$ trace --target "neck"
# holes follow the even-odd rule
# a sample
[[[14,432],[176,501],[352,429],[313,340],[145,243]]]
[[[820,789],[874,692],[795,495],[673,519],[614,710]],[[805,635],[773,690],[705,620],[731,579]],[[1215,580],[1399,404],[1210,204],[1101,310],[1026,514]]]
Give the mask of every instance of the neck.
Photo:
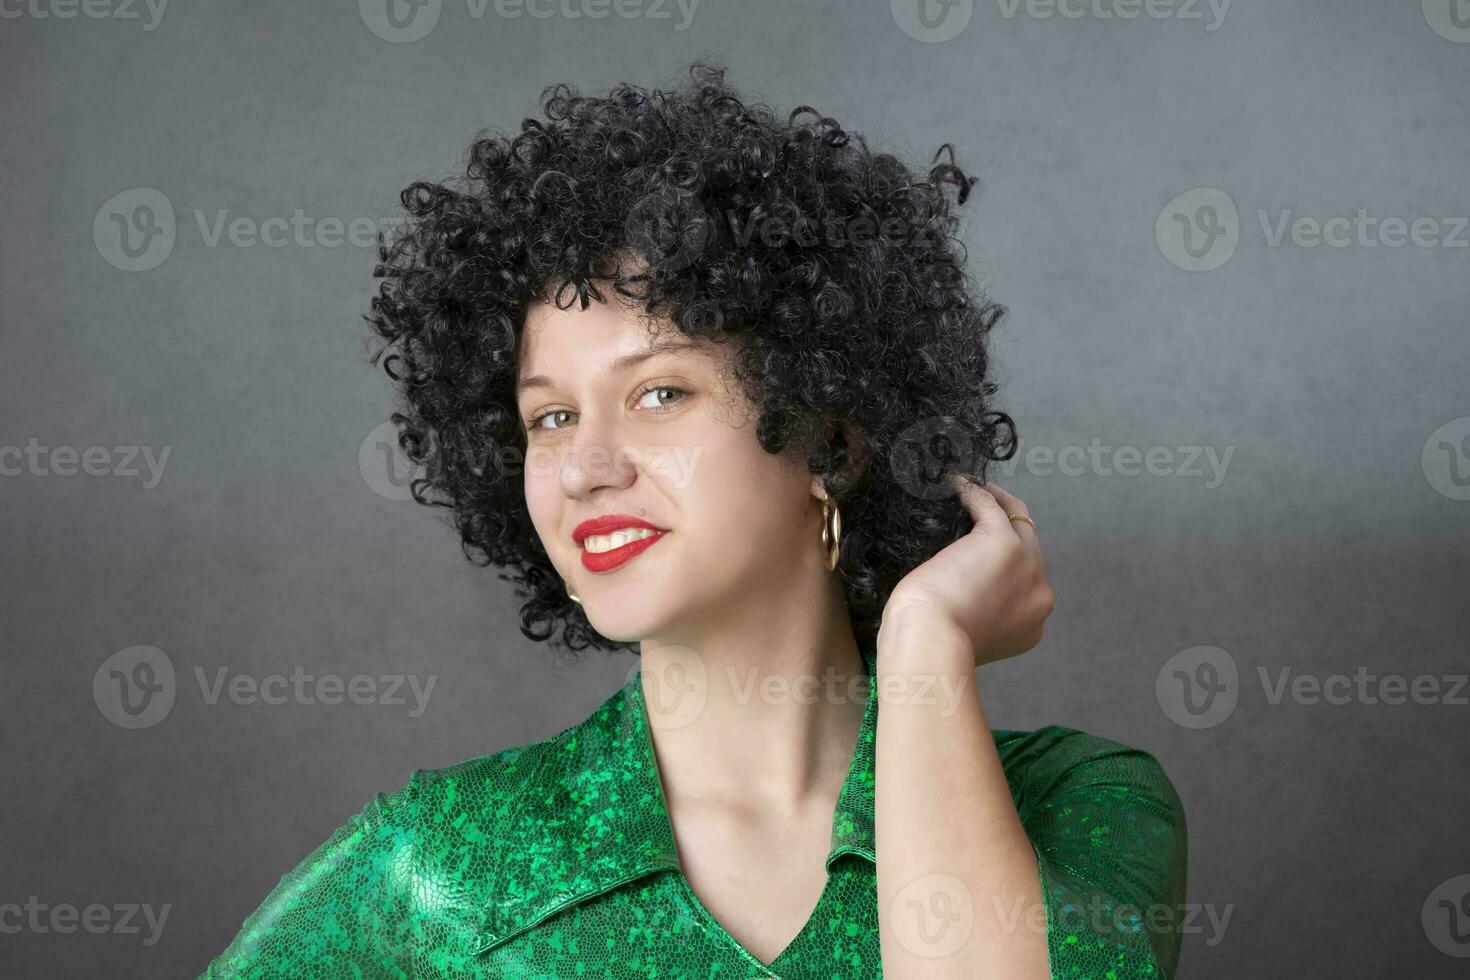
[[[725,628],[695,644],[642,642],[640,657],[643,689],[664,790],[671,803],[753,804],[781,814],[813,805],[832,806],[847,774],[866,706],[867,674],[840,592],[833,591],[814,604],[781,603],[777,610],[820,609],[820,613],[778,622],[768,607],[738,629]]]

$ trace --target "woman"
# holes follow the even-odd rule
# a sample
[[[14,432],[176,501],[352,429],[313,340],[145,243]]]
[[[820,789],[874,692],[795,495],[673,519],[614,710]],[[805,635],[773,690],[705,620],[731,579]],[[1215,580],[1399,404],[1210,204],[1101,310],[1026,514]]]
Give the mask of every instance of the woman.
[[[515,140],[489,136],[472,145],[465,187],[415,183],[402,196],[411,218],[382,249],[371,319],[402,397],[402,447],[425,471],[414,497],[452,510],[467,557],[510,570],[528,638],[639,654],[630,680],[586,720],[547,740],[427,771],[371,803],[281,880],[206,975],[346,977],[1172,977],[1186,880],[1186,824],[1178,796],[1152,755],[1075,729],[990,730],[974,669],[1037,645],[1053,598],[1027,505],[984,478],[988,464],[1015,453],[1012,419],[992,408],[985,338],[1004,310],[971,297],[952,233],[972,183],[951,161],[921,178],[804,106],[782,122],[767,106],[743,104],[716,69],[697,64],[680,92],[620,86],[598,99],[555,85]]]

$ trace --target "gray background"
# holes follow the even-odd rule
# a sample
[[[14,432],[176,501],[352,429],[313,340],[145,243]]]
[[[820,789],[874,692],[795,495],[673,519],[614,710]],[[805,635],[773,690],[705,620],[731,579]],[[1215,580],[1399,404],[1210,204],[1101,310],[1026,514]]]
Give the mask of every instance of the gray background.
[[[1037,517],[1059,603],[1040,648],[980,673],[994,726],[1070,725],[1150,749],[1162,760],[1185,801],[1191,835],[1189,901],[1230,921],[1185,937],[1180,976],[1465,976],[1470,948],[1437,949],[1420,914],[1441,882],[1470,872],[1467,706],[1270,701],[1256,673],[1463,675],[1470,624],[1470,507],[1448,466],[1468,467],[1470,248],[1270,245],[1257,213],[1443,219],[1470,214],[1470,44],[1436,32],[1418,0],[1236,1],[1213,31],[1207,5],[1201,19],[1034,16],[983,0],[953,38],[921,40],[900,29],[904,4],[704,0],[681,31],[678,8],[643,5],[637,17],[503,16],[446,0],[434,30],[409,43],[382,39],[353,2],[169,5],[160,20],[22,15],[0,19],[0,251],[0,447],[95,447],[169,449],[162,477],[66,474],[64,459],[0,478],[5,699],[0,715],[0,902],[170,906],[158,943],[134,933],[0,933],[0,976],[193,976],[286,871],[378,792],[401,787],[414,767],[438,767],[550,734],[581,719],[626,677],[631,657],[565,663],[519,636],[508,586],[462,559],[455,534],[430,511],[374,491],[394,484],[359,455],[390,409],[388,383],[364,358],[372,253],[365,247],[207,243],[195,216],[385,218],[407,182],[457,173],[467,141],[483,126],[515,132],[545,83],[671,85],[696,55],[722,60],[747,99],[814,106],[919,166],[946,140],[983,184],[965,231],[975,273],[1012,312],[995,342],[1005,401],[1027,442],[1015,473],[998,477]],[[206,703],[194,675],[227,666],[231,674],[410,674],[438,680],[420,717],[406,704]],[[1203,187],[1222,189],[1239,209],[1237,251],[1213,272],[1176,268],[1155,223],[1175,195]],[[176,701],[158,724],[130,731],[109,720],[92,680],[109,656],[140,644],[163,650],[177,674]],[[173,251],[148,272],[117,269],[92,231],[114,196],[138,187],[159,191],[177,212]],[[1087,444],[1232,451],[1223,481],[1181,469],[1127,476],[1100,467],[1065,476],[1023,453]],[[1239,669],[1230,712],[1197,729],[1170,720],[1171,657],[1218,646]]]

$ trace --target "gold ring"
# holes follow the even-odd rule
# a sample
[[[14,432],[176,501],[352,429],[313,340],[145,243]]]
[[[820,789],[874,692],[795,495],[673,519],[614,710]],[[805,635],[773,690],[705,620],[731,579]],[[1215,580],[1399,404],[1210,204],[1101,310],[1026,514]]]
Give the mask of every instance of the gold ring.
[[[1033,532],[1037,530],[1036,524],[1032,518],[1026,515],[1018,514],[1010,514],[1012,515],[1007,515],[1009,520],[1015,521],[1019,520],[1027,523],[1033,528]]]

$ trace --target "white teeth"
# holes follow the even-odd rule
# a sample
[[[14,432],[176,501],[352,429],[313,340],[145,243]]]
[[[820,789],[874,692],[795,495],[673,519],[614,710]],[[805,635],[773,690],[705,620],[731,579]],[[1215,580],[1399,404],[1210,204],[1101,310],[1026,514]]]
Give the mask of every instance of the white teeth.
[[[583,548],[590,553],[600,553],[610,551],[623,546],[632,541],[662,533],[644,528],[626,528],[609,535],[591,535],[583,538]]]

